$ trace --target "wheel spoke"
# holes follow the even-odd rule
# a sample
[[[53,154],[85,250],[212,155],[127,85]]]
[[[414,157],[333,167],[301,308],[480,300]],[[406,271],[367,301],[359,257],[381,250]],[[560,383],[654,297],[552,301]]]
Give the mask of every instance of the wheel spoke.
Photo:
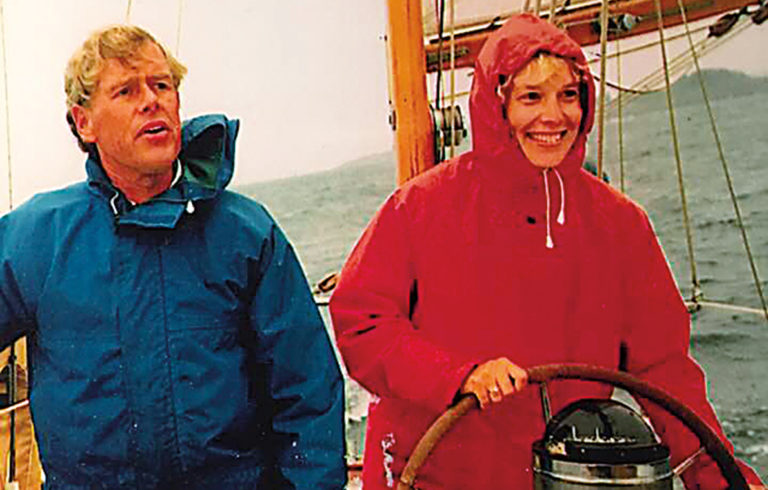
[[[549,423],[552,417],[551,414],[551,405],[546,382],[541,382],[543,383],[539,383],[539,389],[541,400],[542,408],[542,412],[545,424]]]
[[[705,447],[699,447],[699,449],[693,453],[687,458],[677,465],[673,470],[673,471],[676,476],[680,476],[684,472],[697,460],[699,456],[706,453]]]

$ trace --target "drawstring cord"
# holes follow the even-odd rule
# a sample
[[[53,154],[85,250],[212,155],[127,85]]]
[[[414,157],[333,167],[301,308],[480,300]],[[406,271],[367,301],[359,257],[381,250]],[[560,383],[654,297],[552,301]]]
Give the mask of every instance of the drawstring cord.
[[[550,249],[554,248],[554,244],[551,232],[551,203],[548,177],[548,173],[551,169],[557,177],[560,185],[560,209],[556,220],[558,224],[563,225],[565,224],[565,197],[564,182],[559,172],[555,169],[545,168],[542,172],[544,183],[546,206],[546,248]]]
[[[559,172],[555,169],[553,169],[555,174],[559,180],[560,188],[560,202],[561,204],[559,213],[557,219],[558,224],[563,225],[565,224],[565,197],[564,182]]]
[[[114,216],[117,217],[119,213],[118,212],[116,204],[116,201],[119,195],[119,194],[116,190],[113,196],[110,200],[109,202],[113,212]]]
[[[546,224],[546,247],[550,249],[554,247],[554,244],[551,236],[550,213],[550,194],[549,189],[548,178],[547,174],[549,170],[547,167],[543,171],[544,186],[545,190],[546,208],[546,214],[545,218]]]

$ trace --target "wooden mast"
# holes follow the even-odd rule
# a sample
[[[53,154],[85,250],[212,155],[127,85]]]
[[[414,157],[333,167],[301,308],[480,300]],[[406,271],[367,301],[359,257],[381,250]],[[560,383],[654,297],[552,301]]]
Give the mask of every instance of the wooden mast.
[[[426,83],[426,62],[423,35],[421,0],[388,0],[388,32],[387,36],[391,123],[395,132],[395,151],[397,159],[397,181],[399,185],[435,165],[433,136],[434,126],[428,103]]]

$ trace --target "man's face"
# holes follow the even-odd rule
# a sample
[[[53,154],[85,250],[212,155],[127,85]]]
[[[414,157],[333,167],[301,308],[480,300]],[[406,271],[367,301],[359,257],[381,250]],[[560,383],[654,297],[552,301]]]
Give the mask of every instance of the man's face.
[[[512,135],[517,139],[524,154],[535,166],[543,168],[554,167],[563,160],[577,137],[582,115],[579,93],[579,84],[567,62],[558,58],[552,57],[543,62],[537,60],[529,62],[512,80],[512,88],[508,96],[507,108],[507,118]]]
[[[169,172],[180,150],[181,134],[178,93],[174,87],[170,69],[162,50],[155,43],[145,42],[132,58],[126,61],[107,59],[100,73],[97,86],[91,97],[89,107],[74,106],[72,112],[80,135],[84,142],[96,144],[104,168],[129,179]]]

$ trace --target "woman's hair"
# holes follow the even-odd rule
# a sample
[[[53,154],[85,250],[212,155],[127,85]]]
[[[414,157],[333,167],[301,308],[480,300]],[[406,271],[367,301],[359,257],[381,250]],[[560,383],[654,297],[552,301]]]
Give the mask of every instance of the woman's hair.
[[[105,62],[110,59],[125,61],[134,57],[143,44],[149,42],[158,46],[164,54],[169,66],[174,87],[178,88],[187,70],[177,59],[148,32],[136,26],[126,25],[115,25],[94,32],[89,37],[70,59],[65,70],[65,86],[67,110],[67,121],[80,146],[83,151],[89,151],[91,145],[84,143],[79,136],[71,112],[71,108],[76,105],[88,107],[90,103],[90,99],[97,87],[100,74]]]
[[[502,113],[506,120],[506,110],[513,87],[513,81],[516,76],[528,70],[537,70],[540,74],[542,80],[546,80],[563,66],[557,61],[562,61],[566,63],[575,79],[579,81],[580,104],[582,109],[582,114],[587,114],[588,106],[588,94],[584,72],[585,68],[581,67],[572,59],[555,55],[545,51],[540,51],[533,56],[518,72],[508,76],[502,75],[499,76],[499,84],[497,88],[497,93],[502,100]],[[584,117],[582,117],[582,126],[584,121]]]

